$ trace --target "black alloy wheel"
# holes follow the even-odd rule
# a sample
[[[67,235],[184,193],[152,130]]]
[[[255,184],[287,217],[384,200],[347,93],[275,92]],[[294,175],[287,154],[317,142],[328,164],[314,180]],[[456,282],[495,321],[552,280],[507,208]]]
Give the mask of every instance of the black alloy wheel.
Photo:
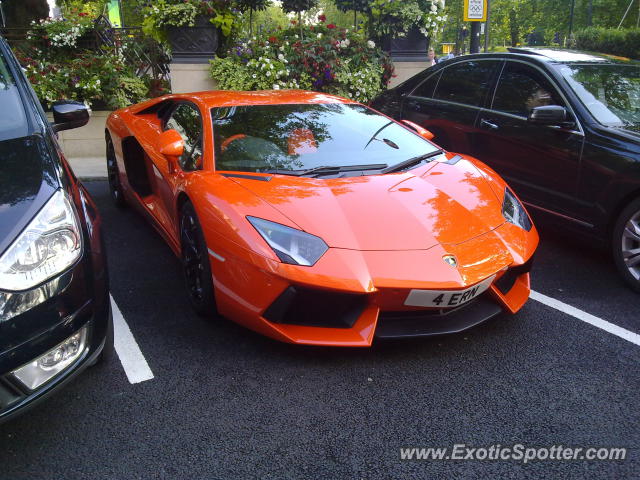
[[[621,213],[618,218],[613,230],[612,243],[612,251],[616,266],[623,277],[632,289],[640,292],[640,197],[630,203]]]
[[[181,258],[188,295],[192,306],[198,315],[210,317],[217,315],[208,250],[193,204],[187,202],[182,208],[180,226],[181,248]]]

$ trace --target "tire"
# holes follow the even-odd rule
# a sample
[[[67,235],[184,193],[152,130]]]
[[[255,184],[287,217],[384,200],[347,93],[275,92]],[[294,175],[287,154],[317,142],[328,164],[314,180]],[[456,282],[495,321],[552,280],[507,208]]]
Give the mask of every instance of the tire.
[[[119,208],[122,208],[126,206],[126,202],[120,181],[118,168],[113,142],[108,134],[106,137],[106,154],[107,170],[110,195],[115,206]]]
[[[640,292],[640,197],[631,202],[620,214],[613,229],[612,242],[612,251],[615,263],[621,275],[632,289]]]
[[[216,317],[217,313],[208,251],[202,230],[193,205],[188,202],[182,206],[180,221],[181,257],[186,288],[191,305],[197,314],[204,317]]]
[[[113,319],[111,307],[109,304],[109,312],[107,329],[104,346],[101,352],[89,365],[91,367],[99,365],[108,364],[114,352],[114,330]]]

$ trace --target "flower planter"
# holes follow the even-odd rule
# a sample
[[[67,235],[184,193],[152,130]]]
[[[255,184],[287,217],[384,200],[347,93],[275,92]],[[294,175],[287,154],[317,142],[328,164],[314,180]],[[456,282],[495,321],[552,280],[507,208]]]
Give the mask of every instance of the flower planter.
[[[213,57],[219,46],[219,42],[220,34],[219,30],[210,23],[207,17],[196,17],[195,26],[173,27],[167,29],[167,33],[172,51],[173,62],[180,63],[206,63],[209,59]]]
[[[404,37],[392,38],[388,37],[384,39],[383,46],[384,50],[389,52],[394,62],[415,62],[427,60],[427,51],[430,43],[429,38],[423,35],[417,27],[413,27]]]

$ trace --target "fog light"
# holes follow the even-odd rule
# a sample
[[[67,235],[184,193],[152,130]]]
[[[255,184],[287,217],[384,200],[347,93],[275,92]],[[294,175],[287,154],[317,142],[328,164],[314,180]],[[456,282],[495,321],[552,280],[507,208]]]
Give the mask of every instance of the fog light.
[[[73,335],[40,357],[17,369],[12,372],[13,376],[29,389],[34,390],[67,368],[77,360],[85,350],[86,340],[86,326]]]

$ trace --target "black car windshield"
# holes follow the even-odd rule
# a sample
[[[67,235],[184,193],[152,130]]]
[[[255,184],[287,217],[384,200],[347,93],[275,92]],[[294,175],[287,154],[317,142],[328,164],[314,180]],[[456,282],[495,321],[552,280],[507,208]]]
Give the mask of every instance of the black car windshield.
[[[0,110],[2,113],[0,116],[0,141],[12,138],[22,137],[28,135],[28,127],[23,104],[14,78],[10,71],[5,58],[0,50]]]
[[[278,171],[275,173],[299,172],[319,167],[346,167],[358,165],[381,168],[438,150],[434,145],[398,124],[362,105],[336,104],[288,104],[237,106],[212,109],[217,170],[260,172]]]
[[[560,71],[578,97],[599,123],[604,125],[640,129],[640,65],[600,64],[573,64],[560,66]]]

